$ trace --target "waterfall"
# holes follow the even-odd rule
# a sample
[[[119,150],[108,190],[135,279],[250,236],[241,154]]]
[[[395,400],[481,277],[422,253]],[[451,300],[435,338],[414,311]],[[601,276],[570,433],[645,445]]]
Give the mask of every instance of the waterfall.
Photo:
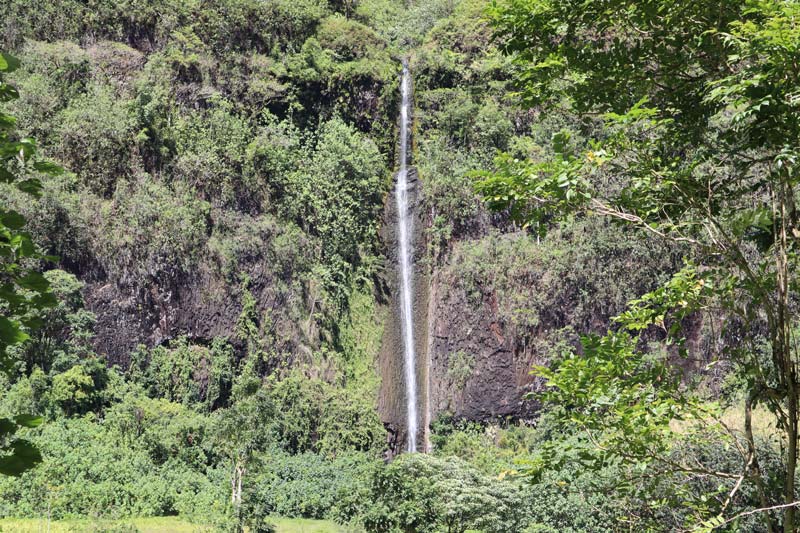
[[[404,58],[402,65],[401,92],[402,97],[399,141],[400,163],[395,192],[398,216],[398,257],[400,280],[401,326],[403,345],[405,378],[406,384],[407,423],[408,439],[407,450],[414,453],[417,449],[417,435],[418,425],[417,402],[416,363],[413,318],[413,250],[411,242],[413,235],[413,218],[409,215],[408,194],[409,190],[408,177],[408,161],[409,129],[411,97],[410,76],[407,62]]]

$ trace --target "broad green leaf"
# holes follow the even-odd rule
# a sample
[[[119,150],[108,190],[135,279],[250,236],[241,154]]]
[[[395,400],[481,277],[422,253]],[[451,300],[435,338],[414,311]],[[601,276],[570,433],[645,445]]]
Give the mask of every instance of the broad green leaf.
[[[17,429],[17,425],[11,420],[7,418],[0,418],[0,437],[6,437],[15,433]]]
[[[4,72],[9,73],[14,71],[18,69],[20,65],[19,60],[15,57],[9,54],[4,52],[0,52],[0,72]]]
[[[43,187],[41,181],[36,178],[31,178],[24,180],[17,183],[15,185],[18,189],[22,191],[37,197],[41,195],[41,191]]]
[[[34,467],[42,461],[42,456],[36,447],[28,441],[20,439],[13,442],[10,446],[12,451],[12,455],[0,457],[0,473],[12,476],[18,476]]]
[[[2,112],[0,112],[0,129],[12,129],[16,126],[17,122],[16,118],[12,116]]]
[[[34,169],[41,172],[51,175],[58,175],[63,173],[65,171],[62,167],[51,162],[43,161],[38,161],[33,164]]]
[[[0,82],[0,101],[6,102],[14,100],[19,98],[19,93],[17,89],[13,86],[5,83]]]
[[[4,345],[12,345],[20,343],[28,339],[29,337],[26,333],[22,331],[17,322],[10,320],[6,317],[0,316],[0,342]]]
[[[39,292],[45,292],[50,286],[49,281],[39,272],[32,271],[17,280],[17,283],[21,286],[25,288]]]
[[[10,283],[6,283],[0,286],[0,299],[4,300],[7,304],[13,308],[18,306],[25,301],[25,298],[18,294],[16,287]]]
[[[22,215],[15,211],[10,211],[3,213],[0,217],[0,221],[7,227],[13,230],[21,229],[25,225],[26,221]]]
[[[14,419],[17,425],[28,428],[33,428],[37,427],[43,423],[43,417],[26,414],[19,414]]]

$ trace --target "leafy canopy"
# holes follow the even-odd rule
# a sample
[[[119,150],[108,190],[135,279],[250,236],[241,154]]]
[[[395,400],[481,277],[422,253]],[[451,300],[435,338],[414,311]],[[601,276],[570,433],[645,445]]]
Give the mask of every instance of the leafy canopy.
[[[793,531],[798,423],[798,355],[795,349],[796,316],[792,302],[796,295],[797,240],[800,236],[795,199],[800,157],[800,123],[797,112],[800,71],[800,5],[796,2],[762,1],[652,1],[507,0],[490,5],[499,40],[514,61],[520,97],[529,105],[578,115],[592,138],[585,146],[576,146],[565,131],[553,137],[553,156],[532,162],[501,154],[494,173],[485,173],[478,189],[493,207],[507,209],[517,218],[544,233],[552,221],[574,216],[601,215],[680,246],[689,264],[664,287],[642,298],[618,319],[618,330],[602,338],[584,338],[582,356],[567,357],[554,369],[538,369],[554,388],[554,399],[568,406],[563,419],[603,433],[590,444],[601,457],[630,462],[646,470],[656,464],[692,475],[711,475],[721,479],[724,494],[696,507],[698,518],[719,513],[709,528],[726,524],[722,517],[743,483],[755,486],[763,508],[775,503],[774,491],[763,484],[751,427],[736,433],[702,423],[714,417],[713,406],[703,406],[701,395],[681,381],[674,366],[659,364],[640,347],[639,332],[661,330],[666,339],[682,348],[685,319],[705,313],[707,322],[721,324],[721,313],[733,327],[722,336],[737,339],[724,349],[746,387],[746,418],[755,404],[763,403],[776,415],[785,446],[780,503],[784,531]],[[694,438],[720,439],[723,432],[743,456],[736,472],[714,472],[702,465],[669,464],[666,444],[672,421],[690,416],[699,423]],[[757,347],[765,335],[769,355]],[[778,525],[765,513],[768,530]]]
[[[29,335],[26,331],[41,326],[34,311],[54,306],[57,302],[51,292],[48,280],[36,269],[37,261],[49,259],[38,252],[29,234],[23,230],[26,222],[24,217],[16,211],[0,206],[0,303],[0,365],[6,372],[10,371],[14,358],[10,350],[28,339]],[[40,196],[42,184],[39,178],[29,176],[38,174],[57,174],[62,170],[53,164],[35,159],[36,145],[32,139],[15,137],[16,118],[0,110],[0,181],[34,197]],[[36,427],[42,422],[41,418],[23,414],[12,419],[6,418],[0,419],[0,473],[7,475],[18,475],[42,461],[38,450],[27,440],[14,437],[20,427]],[[4,103],[17,99],[19,94],[15,87],[6,82],[5,76],[18,68],[19,63],[13,56],[0,52],[0,102]]]

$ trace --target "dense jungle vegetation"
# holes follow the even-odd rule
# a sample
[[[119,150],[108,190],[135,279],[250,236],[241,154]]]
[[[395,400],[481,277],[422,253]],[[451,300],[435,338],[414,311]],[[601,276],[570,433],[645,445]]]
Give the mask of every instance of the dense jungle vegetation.
[[[431,532],[797,531],[798,377],[796,245],[800,230],[794,197],[800,162],[800,5],[796,1],[436,0],[406,4],[393,0],[6,0],[0,16],[0,364],[0,519],[83,520],[77,530],[132,532],[136,517],[173,517],[218,531],[274,532],[276,517],[329,520],[348,532]],[[377,400],[382,377],[377,363],[384,332],[391,324],[391,262],[381,233],[395,169],[400,57],[408,57],[414,80],[413,160],[422,188],[419,220],[425,225],[417,260],[436,289],[430,308],[446,301],[467,330],[486,329],[520,360],[526,403],[510,416],[469,418],[439,409],[430,426],[430,453],[392,456]],[[459,349],[448,355],[445,380],[464,399],[472,386],[481,395],[480,353]]]

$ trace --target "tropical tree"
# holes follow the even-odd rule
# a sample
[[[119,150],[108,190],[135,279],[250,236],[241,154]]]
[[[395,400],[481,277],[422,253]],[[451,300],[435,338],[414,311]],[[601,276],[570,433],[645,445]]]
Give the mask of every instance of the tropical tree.
[[[421,454],[402,455],[385,467],[375,471],[370,481],[368,493],[360,495],[366,508],[363,514],[364,528],[369,532],[382,532],[459,533],[471,530],[484,531],[488,533],[508,531],[522,531],[530,517],[522,505],[524,491],[517,483],[492,478],[482,474],[456,457],[442,458]]]
[[[266,451],[273,442],[271,435],[274,407],[267,389],[261,383],[252,372],[252,368],[245,367],[234,387],[234,403],[229,407],[215,411],[215,449],[227,464],[230,473],[231,503],[236,521],[241,531],[247,509],[243,509],[243,488],[244,481],[260,453]]]
[[[36,311],[55,306],[56,302],[47,279],[37,269],[40,262],[49,259],[38,251],[29,234],[24,231],[25,218],[16,211],[0,205],[0,366],[6,372],[11,371],[16,360],[15,350],[30,337],[28,332],[42,326]],[[31,139],[18,137],[15,133],[16,119],[0,109],[0,182],[5,186],[11,186],[34,197],[41,195],[42,183],[36,174],[53,174],[62,171],[58,166],[37,159],[35,142]],[[0,418],[0,474],[18,475],[41,462],[41,455],[32,443],[16,436],[21,427],[37,427],[42,419],[25,413],[12,418]],[[6,75],[18,68],[19,63],[13,56],[0,52],[0,104],[16,100],[20,96],[15,87],[6,81]]]
[[[634,302],[607,336],[584,338],[582,356],[572,355],[550,369],[538,369],[552,387],[551,399],[564,404],[563,419],[575,422],[586,431],[594,459],[626,461],[643,471],[714,477],[720,481],[720,491],[697,509],[709,529],[732,521],[732,503],[743,486],[750,484],[758,495],[767,530],[795,531],[798,408],[797,281],[794,276],[800,231],[795,195],[800,179],[800,3],[793,1],[647,1],[509,0],[492,4],[490,11],[503,49],[514,58],[521,98],[530,106],[576,114],[583,120],[592,140],[579,147],[564,132],[553,139],[553,158],[533,162],[499,155],[495,172],[486,175],[478,187],[492,206],[504,209],[543,232],[551,221],[572,216],[605,216],[682,247],[688,263],[668,284]],[[671,366],[642,351],[638,333],[659,330],[685,354],[685,321],[701,314],[729,340],[723,351],[745,388],[743,432],[720,423],[715,408]],[[680,462],[675,455],[675,436],[669,424],[682,418],[685,443],[689,424],[707,439],[726,439],[741,455],[739,468],[720,471],[700,462]],[[754,406],[765,405],[776,417],[782,444],[782,481],[776,496],[758,462],[765,454],[751,427]]]

